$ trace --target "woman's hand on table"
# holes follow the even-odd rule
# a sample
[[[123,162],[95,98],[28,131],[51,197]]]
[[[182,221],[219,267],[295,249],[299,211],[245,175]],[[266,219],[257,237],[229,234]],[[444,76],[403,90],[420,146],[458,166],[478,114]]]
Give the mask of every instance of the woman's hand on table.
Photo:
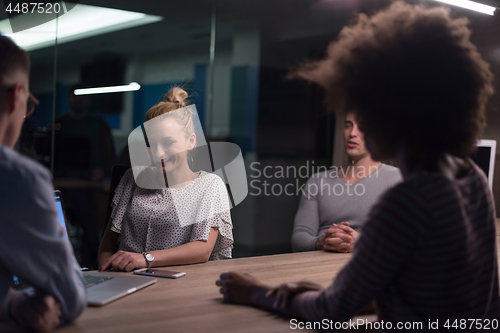
[[[293,283],[285,283],[275,288],[271,288],[263,284],[257,279],[251,275],[244,273],[228,272],[220,274],[220,279],[216,281],[216,285],[221,287],[220,291],[224,296],[224,301],[244,305],[254,305],[252,302],[252,293],[255,288],[261,288],[267,290],[266,297],[271,297],[275,295],[276,299],[273,306],[276,307],[281,306],[286,308],[290,306],[292,298],[296,295],[308,291],[315,291],[324,289],[321,285],[305,280]]]
[[[295,295],[308,291],[316,291],[324,289],[322,286],[316,283],[306,280],[302,280],[302,281],[290,283],[284,283],[277,287],[271,289],[267,292],[266,297],[276,296],[276,298],[273,306],[276,308],[277,307],[289,308],[291,304],[291,301]]]
[[[220,275],[220,279],[216,281],[216,285],[221,287],[220,291],[224,296],[224,301],[238,304],[247,305],[252,305],[251,297],[252,295],[252,291],[254,287],[259,287],[267,289],[271,289],[269,287],[264,285],[257,279],[251,275],[246,273],[227,272]]]
[[[118,251],[110,257],[107,260],[99,269],[99,271],[102,271],[113,268],[112,269],[121,271],[125,271],[129,272],[133,270],[147,267],[147,264],[143,254],[123,251]]]

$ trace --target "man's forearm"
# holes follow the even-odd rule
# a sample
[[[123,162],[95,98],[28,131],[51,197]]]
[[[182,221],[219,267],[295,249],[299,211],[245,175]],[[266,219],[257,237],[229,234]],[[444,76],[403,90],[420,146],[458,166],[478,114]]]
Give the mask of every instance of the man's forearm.
[[[313,251],[317,249],[316,245],[318,237],[314,234],[303,230],[294,230],[291,240],[292,244],[292,248],[293,252]]]
[[[323,250],[324,248],[326,236],[324,235],[322,236],[320,236],[317,240],[315,246],[316,250]]]

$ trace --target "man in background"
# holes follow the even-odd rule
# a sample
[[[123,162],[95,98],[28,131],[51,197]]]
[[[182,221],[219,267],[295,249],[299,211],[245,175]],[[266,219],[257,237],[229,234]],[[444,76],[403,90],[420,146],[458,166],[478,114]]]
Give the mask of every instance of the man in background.
[[[71,224],[79,227],[83,231],[79,256],[81,266],[93,269],[97,268],[97,257],[101,231],[100,227],[105,219],[100,212],[104,211],[97,205],[102,199],[102,187],[97,185],[103,184],[105,178],[110,176],[111,168],[115,158],[113,139],[110,129],[106,121],[91,111],[92,105],[91,100],[88,95],[74,95],[75,89],[87,88],[86,83],[80,82],[70,87],[68,94],[68,103],[70,107],[70,112],[56,119],[55,124],[55,148],[56,152],[54,161],[55,165],[54,177],[58,180],[76,179],[85,181],[79,186],[64,186],[64,193],[68,219]]]
[[[110,129],[106,121],[97,115],[91,112],[92,104],[89,95],[75,95],[74,90],[88,87],[85,83],[80,82],[70,87],[68,94],[68,103],[70,107],[70,112],[56,119],[55,123],[56,135],[56,149],[58,153],[55,157],[56,171],[56,177],[67,178],[77,178],[94,181],[100,181],[111,174],[111,168],[115,158],[113,139]]]
[[[344,143],[347,156],[346,164],[340,168],[333,168],[327,171],[314,174],[304,187],[305,191],[301,197],[300,204],[294,222],[294,228],[291,240],[293,252],[322,250],[346,253],[351,252],[356,241],[359,237],[360,228],[367,218],[368,212],[377,201],[381,194],[402,180],[401,174],[398,168],[373,160],[366,147],[363,133],[359,130],[355,114],[351,112],[346,115],[344,125]]]

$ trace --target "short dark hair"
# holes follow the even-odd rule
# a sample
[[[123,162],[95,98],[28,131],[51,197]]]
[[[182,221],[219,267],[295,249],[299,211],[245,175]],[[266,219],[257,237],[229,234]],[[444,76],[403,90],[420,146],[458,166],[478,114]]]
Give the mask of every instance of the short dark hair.
[[[25,51],[18,47],[9,37],[0,34],[0,84],[2,84],[5,77],[17,70],[22,69],[28,76],[30,71],[30,61],[28,56]]]
[[[476,148],[476,140],[480,138],[486,123],[484,111],[487,100],[493,93],[493,74],[469,38],[471,33],[467,26],[467,18],[451,18],[449,9],[441,7],[429,8],[422,5],[412,6],[399,1],[370,17],[361,13],[354,24],[343,29],[340,33],[338,39],[329,46],[327,57],[323,60],[306,64],[296,71],[295,75],[319,84],[326,89],[329,103],[335,110],[356,111],[361,130],[378,144],[384,154],[394,156],[399,143],[404,143],[417,159],[433,159],[446,152],[467,159]]]

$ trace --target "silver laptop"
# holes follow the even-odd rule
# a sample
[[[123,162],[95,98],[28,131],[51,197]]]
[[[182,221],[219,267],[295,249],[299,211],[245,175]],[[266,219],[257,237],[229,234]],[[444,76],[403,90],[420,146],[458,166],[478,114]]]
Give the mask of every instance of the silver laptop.
[[[493,189],[493,180],[495,164],[496,150],[496,140],[479,140],[477,143],[477,151],[471,157],[476,164],[483,170],[487,177],[491,189]]]
[[[155,283],[157,280],[156,278],[135,276],[118,274],[101,273],[97,272],[83,272],[83,274],[87,289],[87,304],[90,306],[101,306]],[[67,227],[63,202],[60,191],[55,191],[54,195],[55,197],[56,208],[58,213],[58,220],[61,226],[67,231],[68,241],[71,241]]]

